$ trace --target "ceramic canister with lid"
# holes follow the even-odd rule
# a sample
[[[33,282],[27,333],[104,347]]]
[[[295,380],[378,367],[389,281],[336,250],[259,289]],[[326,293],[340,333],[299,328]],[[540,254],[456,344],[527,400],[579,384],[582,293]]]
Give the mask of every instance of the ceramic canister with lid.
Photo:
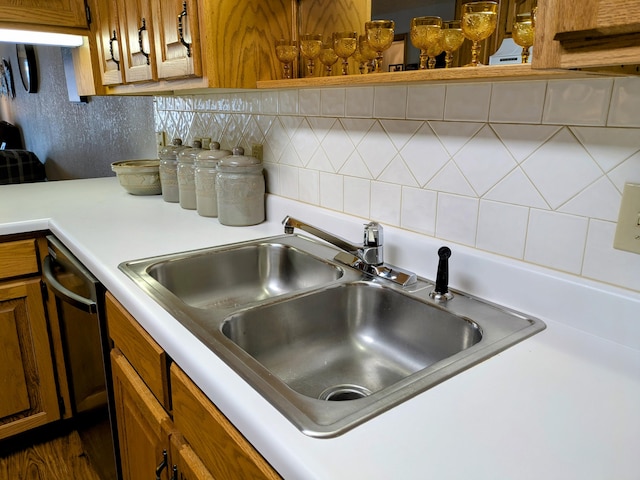
[[[210,149],[199,152],[195,160],[195,182],[197,211],[199,215],[207,217],[217,217],[218,213],[217,194],[215,186],[218,162],[222,158],[233,154],[228,150],[221,150],[219,142],[211,142]]]
[[[181,150],[178,154],[177,174],[179,191],[179,202],[181,207],[185,209],[196,210],[195,175],[195,159],[202,150],[200,141],[196,139],[193,143],[193,148]]]
[[[232,155],[219,159],[216,185],[218,205],[218,219],[221,224],[232,226],[246,226],[258,224],[265,220],[265,183],[262,162],[257,158],[244,155],[244,150],[240,147],[235,147]]]
[[[179,201],[179,196],[177,174],[177,154],[182,150],[190,147],[182,144],[181,138],[175,138],[171,144],[162,148],[159,153],[159,161],[160,159],[159,169],[163,200],[167,202],[176,203]]]

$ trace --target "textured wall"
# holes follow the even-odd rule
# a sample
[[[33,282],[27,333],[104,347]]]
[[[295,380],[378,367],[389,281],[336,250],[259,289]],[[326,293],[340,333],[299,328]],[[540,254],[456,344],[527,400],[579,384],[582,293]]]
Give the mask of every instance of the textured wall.
[[[640,292],[640,256],[611,248],[624,182],[640,182],[640,78],[597,78],[571,81],[540,81],[287,90],[156,98],[156,128],[189,141],[202,135],[219,140],[224,148],[263,142],[269,192],[512,258]]]
[[[15,45],[0,43],[0,55],[11,63],[15,78],[16,96],[13,100],[3,97],[0,101],[1,119],[21,127],[26,149],[34,152],[45,164],[48,178],[52,180],[109,176],[114,175],[109,164],[116,160],[156,157],[156,152],[153,119],[153,101],[151,97],[92,97],[86,105],[69,102],[63,66],[61,48],[36,46],[40,87],[37,93],[29,94],[23,88],[17,68]]]

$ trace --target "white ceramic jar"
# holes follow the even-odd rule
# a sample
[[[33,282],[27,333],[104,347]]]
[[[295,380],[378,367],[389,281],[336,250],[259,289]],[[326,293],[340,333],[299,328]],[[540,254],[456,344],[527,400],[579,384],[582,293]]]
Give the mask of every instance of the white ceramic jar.
[[[233,153],[228,150],[221,150],[219,142],[211,142],[210,149],[199,152],[195,160],[195,181],[197,213],[202,216],[209,217],[217,217],[218,213],[217,194],[215,186],[217,171],[217,166],[220,159]]]
[[[185,149],[178,153],[177,177],[179,193],[179,202],[181,207],[185,209],[196,210],[195,175],[195,157],[202,151],[200,140],[193,141],[193,148]]]
[[[159,158],[160,162],[159,169],[163,200],[172,203],[177,203],[179,200],[179,192],[177,176],[177,154],[182,150],[190,147],[182,144],[181,138],[175,138],[171,145],[164,146],[159,153]]]
[[[265,183],[262,162],[254,157],[244,156],[244,151],[241,147],[233,148],[233,155],[222,158],[218,164],[218,172],[216,178],[216,185],[218,205],[218,219],[221,224],[232,226],[246,226],[258,224],[265,220]]]

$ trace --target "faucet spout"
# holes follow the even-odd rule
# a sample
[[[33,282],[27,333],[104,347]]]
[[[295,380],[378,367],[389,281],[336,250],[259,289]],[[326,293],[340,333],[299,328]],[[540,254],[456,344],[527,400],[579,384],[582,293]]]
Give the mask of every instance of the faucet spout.
[[[348,241],[338,236],[332,234],[321,229],[289,216],[286,216],[283,220],[284,232],[288,234],[292,234],[295,228],[302,230],[319,238],[353,255],[358,256],[358,251],[360,247],[354,245]]]

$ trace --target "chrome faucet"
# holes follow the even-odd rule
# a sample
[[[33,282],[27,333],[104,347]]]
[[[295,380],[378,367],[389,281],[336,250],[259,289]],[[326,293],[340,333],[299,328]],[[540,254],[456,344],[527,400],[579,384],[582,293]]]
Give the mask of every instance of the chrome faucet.
[[[294,218],[288,216],[283,219],[284,233],[293,234],[295,228],[305,231],[343,250],[335,256],[334,260],[374,276],[387,279],[403,286],[414,284],[417,280],[416,274],[385,263],[383,256],[383,226],[375,222],[371,222],[365,225],[363,246],[357,246],[342,238]]]

